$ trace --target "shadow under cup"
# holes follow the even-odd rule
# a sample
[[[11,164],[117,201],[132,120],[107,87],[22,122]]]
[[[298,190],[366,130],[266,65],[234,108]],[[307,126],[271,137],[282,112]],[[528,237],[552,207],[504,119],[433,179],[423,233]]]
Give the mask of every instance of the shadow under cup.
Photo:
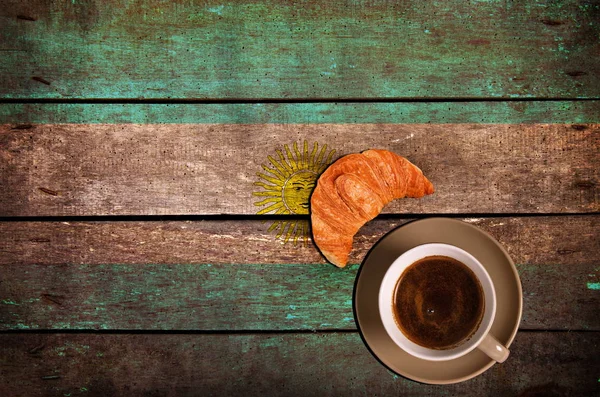
[[[495,345],[496,340],[489,334],[496,312],[496,296],[492,280],[487,272],[480,262],[467,252],[452,245],[435,243],[421,245],[407,251],[396,259],[389,268],[382,281],[379,292],[379,309],[381,319],[387,333],[396,344],[405,351],[414,356],[423,359],[433,361],[451,360],[465,355],[478,347],[497,361],[504,361],[509,352],[499,344]],[[441,350],[430,349],[415,343],[408,339],[397,325],[394,317],[393,306],[395,288],[404,271],[412,264],[422,259],[431,256],[444,256],[452,258],[466,265],[475,275],[479,281],[483,291],[485,305],[482,319],[476,331],[468,338],[457,346],[449,349]]]

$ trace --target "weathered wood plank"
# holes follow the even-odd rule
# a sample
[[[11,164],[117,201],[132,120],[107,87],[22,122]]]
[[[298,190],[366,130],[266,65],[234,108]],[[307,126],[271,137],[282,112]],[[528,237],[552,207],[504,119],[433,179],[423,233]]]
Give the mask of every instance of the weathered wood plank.
[[[567,124],[600,123],[600,101],[491,101],[469,102],[387,102],[361,103],[351,102],[331,103],[327,102],[313,103],[218,103],[214,104],[200,103],[190,104],[172,103],[168,104],[152,103],[122,104],[100,103],[0,103],[0,124],[7,124],[108,123],[154,123],[243,124],[257,124],[388,123],[400,124],[423,123],[562,123]]]
[[[352,308],[352,292],[358,265],[342,270],[323,263],[313,247],[282,245],[264,230],[268,226],[255,222],[163,222],[157,223],[70,223],[0,223],[2,234],[8,237],[0,248],[3,252],[0,270],[0,329],[106,329],[165,330],[238,330],[355,329]],[[551,218],[508,218],[469,220],[496,236],[519,265],[524,294],[522,329],[600,330],[600,319],[597,314],[600,297],[594,286],[600,281],[600,231],[597,216]],[[398,223],[392,221],[370,222],[357,238],[353,261],[358,262],[378,238]],[[166,262],[162,264],[144,264],[148,262]]]
[[[600,393],[597,370],[600,366],[598,352],[600,348],[598,333],[552,333],[528,332],[518,334],[511,348],[511,357],[503,364],[497,364],[481,375],[467,382],[452,385],[436,386],[417,383],[393,374],[375,360],[356,333],[229,335],[64,335],[30,334],[0,335],[0,387],[6,395],[46,396],[51,395],[93,396],[126,395],[193,396],[239,396],[258,395],[281,396],[302,395],[335,396],[409,395],[413,396],[462,395],[491,396],[591,396]]]
[[[2,275],[0,330],[52,329],[57,330],[193,330],[216,331],[259,330],[308,330],[355,329],[352,307],[352,293],[358,265],[352,265],[342,272],[329,265],[200,265],[16,265],[0,267]],[[559,265],[519,265],[524,291],[524,308],[521,329],[600,330],[600,320],[597,315],[600,298],[597,288],[600,266],[596,264]]]
[[[285,263],[308,264],[326,264],[308,237],[304,245],[300,240],[297,245],[277,238],[277,231],[268,232],[272,222],[248,220],[202,220],[198,221],[122,222],[113,221],[103,222],[0,222],[0,265],[10,265],[15,263],[48,265],[65,264],[207,264],[278,264]],[[492,234],[507,250],[515,262],[533,265],[558,264],[571,265],[595,262],[600,259],[600,217],[596,216],[461,218]],[[383,235],[411,219],[376,219],[364,225],[355,238],[349,263],[360,264],[368,251]],[[308,218],[296,218],[306,222]]]
[[[337,149],[333,157],[374,147],[389,149],[408,158],[420,167],[436,187],[436,194],[419,200],[396,200],[383,210],[388,213],[525,213],[594,212],[599,210],[600,152],[600,125],[520,124],[450,124],[440,125],[418,124],[276,124],[179,125],[98,124],[90,125],[67,124],[22,126],[6,125],[0,126],[0,186],[0,216],[135,214],[254,214],[270,205],[256,205],[266,197],[256,197],[254,193],[264,194],[265,183],[284,195],[268,199],[281,204],[285,199],[308,201],[310,185],[301,192],[290,195],[282,188],[289,177],[282,174],[273,175],[260,166],[273,167],[268,156],[302,170],[325,163],[331,149]],[[315,150],[313,142],[327,144],[327,150],[322,152]],[[283,212],[291,212],[287,201]],[[300,143],[297,150],[291,145],[295,142]],[[284,152],[278,160],[277,150]]]
[[[500,1],[478,2],[477,6],[458,0],[435,3],[380,1],[329,1],[325,7],[319,2],[300,3],[276,0],[249,1],[197,2],[150,0],[136,1],[126,0],[74,2],[38,0],[25,2],[10,0],[1,9],[0,63],[0,96],[6,98],[438,98],[474,97],[598,98],[600,94],[600,66],[596,61],[600,29],[598,4],[592,1],[570,0],[541,5],[534,1],[512,2]]]

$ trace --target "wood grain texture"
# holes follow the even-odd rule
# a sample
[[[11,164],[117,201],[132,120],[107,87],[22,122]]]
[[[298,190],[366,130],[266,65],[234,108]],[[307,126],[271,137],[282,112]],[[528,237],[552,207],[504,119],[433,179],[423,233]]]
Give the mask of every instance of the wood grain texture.
[[[511,357],[503,364],[497,364],[475,379],[455,385],[435,386],[417,383],[398,376],[387,370],[370,354],[357,333],[229,335],[63,335],[0,335],[0,388],[8,395],[45,396],[49,395],[94,396],[125,395],[180,396],[246,396],[250,395],[293,396],[458,395],[495,396],[589,396],[598,394],[599,342],[596,333],[548,333],[528,332],[518,334],[511,348]]]
[[[51,265],[64,264],[207,264],[327,264],[309,239],[307,245],[286,243],[276,238],[276,233],[267,231],[271,223],[258,220],[201,220],[197,221],[109,221],[87,222],[76,221],[62,222],[0,222],[0,265],[27,264]],[[591,215],[579,216],[566,216],[475,218],[459,218],[480,228],[494,236],[506,249],[515,262],[534,265],[555,264],[573,265],[594,262],[600,260],[600,217]],[[357,233],[349,263],[360,264],[371,247],[385,234],[411,219],[384,219],[380,217],[369,222]]]
[[[6,125],[0,126],[0,186],[0,216],[70,215],[193,214],[255,214],[261,209],[253,192],[263,190],[256,186],[263,164],[270,165],[268,156],[278,157],[275,151],[297,142],[302,156],[302,142],[309,142],[307,156],[316,142],[337,150],[336,156],[372,148],[388,149],[406,157],[422,169],[435,186],[437,193],[422,199],[406,199],[394,201],[383,210],[387,213],[526,213],[593,212],[599,211],[600,151],[600,126],[596,124],[574,125],[546,124],[462,124],[440,125],[418,124],[233,124],[174,125],[104,124],[84,125],[66,124],[25,126]]]
[[[26,2],[10,0],[1,9],[0,60],[0,98],[410,98],[505,98],[524,97],[547,98],[598,98],[600,94],[600,68],[597,62],[600,6],[594,1],[574,0],[547,3],[492,1],[478,2],[477,6],[458,0],[434,3],[411,1],[329,1],[325,7],[319,2],[298,3],[289,1],[269,0],[237,2],[140,0],[89,1],[79,2],[35,0]]]
[[[30,124],[58,124],[65,123],[88,124],[103,123],[176,124],[187,123],[210,124],[258,124],[385,123],[403,124],[420,123],[562,123],[567,124],[600,123],[600,101],[490,101],[468,102],[383,102],[367,103],[363,102],[269,103],[199,103],[191,104],[171,103],[167,104],[151,103],[0,103],[0,124],[15,124],[23,128]]]
[[[235,222],[81,223],[0,223],[2,234],[8,237],[0,248],[3,254],[0,269],[0,330],[57,329],[207,330],[218,331],[254,330],[294,330],[355,329],[352,307],[352,293],[358,265],[341,270],[324,263],[313,247],[283,245],[265,231],[267,226],[257,222]],[[600,282],[600,225],[596,216],[569,217],[466,219],[494,235],[507,249],[518,265],[524,292],[524,308],[521,329],[600,330],[600,320],[597,315],[600,295],[588,285]],[[377,239],[397,225],[397,221],[377,220],[367,225],[356,239],[353,261],[358,262]]]
[[[327,265],[211,265],[116,265],[39,265],[0,267],[3,279],[0,304],[0,330],[146,330],[161,331],[184,330],[216,331],[307,330],[352,330],[356,328],[352,307],[352,293],[358,266],[352,265],[342,272]],[[538,330],[600,330],[600,321],[597,314],[600,303],[598,291],[588,286],[598,282],[600,268],[597,261],[593,264],[561,265],[518,265],[524,290],[524,311],[520,328]]]

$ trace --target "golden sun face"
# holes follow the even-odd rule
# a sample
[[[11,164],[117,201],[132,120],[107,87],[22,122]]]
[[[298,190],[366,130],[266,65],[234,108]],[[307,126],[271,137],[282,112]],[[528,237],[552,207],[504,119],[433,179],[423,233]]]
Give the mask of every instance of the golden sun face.
[[[256,213],[260,215],[266,214],[309,215],[309,199],[319,176],[332,161],[336,150],[328,150],[325,144],[319,151],[319,145],[315,142],[310,151],[308,141],[304,141],[302,153],[298,148],[298,144],[293,142],[293,152],[288,145],[284,145],[284,152],[276,150],[277,159],[268,155],[269,165],[262,164],[262,168],[266,173],[256,173],[261,180],[253,184],[263,189],[253,192],[253,195],[263,198],[254,205],[264,207]],[[282,238],[285,244],[292,239],[295,246],[300,239],[306,244],[309,234],[309,220],[277,220],[269,227],[268,231],[277,231],[276,238]]]

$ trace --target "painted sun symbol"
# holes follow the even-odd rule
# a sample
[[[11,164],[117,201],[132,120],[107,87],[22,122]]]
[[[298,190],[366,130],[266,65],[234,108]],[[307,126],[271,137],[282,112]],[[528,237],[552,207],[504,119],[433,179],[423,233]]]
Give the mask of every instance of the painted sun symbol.
[[[285,144],[283,151],[276,149],[278,159],[268,155],[269,165],[261,164],[265,173],[260,172],[256,174],[261,180],[253,184],[263,189],[252,194],[262,199],[254,204],[263,207],[257,214],[268,214],[305,215],[309,214],[309,199],[319,176],[331,163],[336,150],[328,150],[327,145],[323,145],[320,150],[316,141],[310,151],[308,141],[304,141],[302,153],[295,141],[291,148]],[[295,246],[300,239],[306,244],[310,233],[308,220],[277,220],[269,227],[268,231],[277,233],[276,238],[281,239],[286,243],[292,240]]]

